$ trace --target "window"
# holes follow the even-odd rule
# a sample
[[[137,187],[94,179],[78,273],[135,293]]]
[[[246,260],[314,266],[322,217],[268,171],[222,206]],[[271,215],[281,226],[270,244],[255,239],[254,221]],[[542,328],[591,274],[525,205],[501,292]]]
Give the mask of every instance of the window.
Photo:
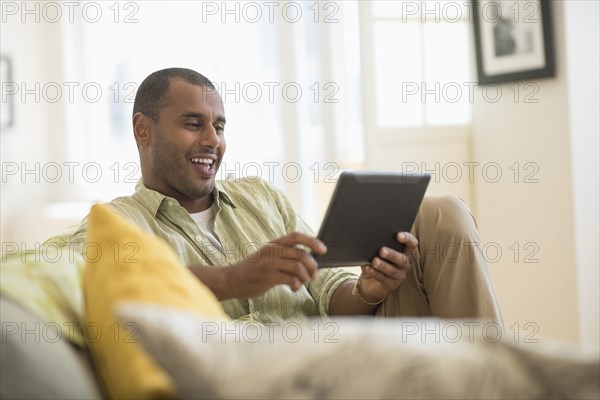
[[[451,7],[441,8],[442,21],[428,14],[425,23],[413,7],[429,7],[426,2],[289,1],[265,3],[247,1],[225,2],[172,2],[102,3],[106,14],[115,17],[115,6],[120,10],[119,24],[107,17],[96,23],[75,22],[64,25],[65,80],[87,85],[90,99],[70,104],[67,116],[70,142],[69,161],[89,166],[87,179],[79,179],[78,193],[84,201],[106,201],[132,192],[140,174],[136,147],[131,130],[131,113],[137,84],[153,70],[174,66],[190,67],[213,79],[223,98],[228,120],[226,135],[228,147],[219,177],[257,175],[283,189],[311,226],[318,227],[338,174],[344,169],[386,167],[385,157],[374,157],[387,134],[410,136],[403,128],[462,126],[470,121],[469,106],[464,95],[454,102],[455,90],[470,77],[468,50],[468,25],[464,16],[452,20]],[[94,90],[100,90],[102,94],[95,102]],[[103,175],[96,180],[96,169]]]
[[[372,63],[375,82],[376,121],[380,127],[410,127],[426,125],[455,125],[470,123],[469,91],[474,89],[470,81],[469,32],[468,2],[458,1],[373,1],[370,10],[367,5],[362,10],[367,13],[365,30],[372,29],[373,57]]]
[[[427,194],[451,194],[459,196],[469,202],[472,189],[466,180],[452,182],[441,177],[445,165],[470,161],[471,151],[471,103],[476,85],[471,76],[470,37],[470,1],[413,1],[385,1],[359,2],[361,27],[361,57],[363,69],[363,107],[365,138],[365,166],[370,169],[381,169],[405,172],[428,172],[433,175]]]
[[[223,99],[228,121],[226,131],[228,146],[219,177],[257,175],[283,189],[308,222],[316,229],[320,221],[319,213],[327,199],[327,191],[344,165],[359,165],[364,159],[360,104],[360,65],[358,41],[358,7],[356,2],[282,2],[268,3],[238,1],[234,2],[154,2],[120,3],[121,17],[132,14],[134,23],[113,23],[112,18],[96,23],[79,23],[65,25],[66,79],[90,85],[90,94],[96,86],[103,92],[98,101],[86,101],[73,104],[68,113],[71,161],[98,164],[104,176],[98,181],[79,180],[83,200],[105,201],[132,192],[140,174],[136,148],[131,129],[131,114],[136,89],[143,78],[155,70],[173,66],[181,66],[195,69],[213,80]],[[107,3],[104,12],[114,16],[114,5]]]

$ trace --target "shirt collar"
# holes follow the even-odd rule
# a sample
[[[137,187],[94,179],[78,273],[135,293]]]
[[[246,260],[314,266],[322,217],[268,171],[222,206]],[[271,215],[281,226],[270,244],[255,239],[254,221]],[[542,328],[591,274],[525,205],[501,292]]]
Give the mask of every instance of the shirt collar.
[[[140,178],[135,188],[135,193],[131,196],[141,204],[154,216],[156,216],[162,204],[169,201],[179,204],[177,200],[154,190],[147,188],[143,183],[142,178]],[[215,181],[215,188],[212,193],[213,199],[213,205],[214,203],[219,211],[222,203],[230,206],[235,209],[236,207],[220,181]]]
[[[236,208],[236,206],[229,195],[226,191],[222,182],[220,181],[215,181],[215,189],[213,192],[213,197],[214,201],[218,206],[222,200],[224,202],[223,203],[227,204],[233,208]]]

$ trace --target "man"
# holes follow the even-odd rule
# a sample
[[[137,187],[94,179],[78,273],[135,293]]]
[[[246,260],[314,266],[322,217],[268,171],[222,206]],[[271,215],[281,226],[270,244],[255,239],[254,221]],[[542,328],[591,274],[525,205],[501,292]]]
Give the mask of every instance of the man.
[[[378,314],[388,316],[433,316],[453,318],[483,318],[501,322],[500,315],[486,263],[476,245],[479,241],[473,219],[463,202],[450,197],[424,200],[413,233],[399,232],[396,239],[406,246],[402,253],[383,246],[368,266],[363,266],[360,278],[341,269],[319,269],[314,259],[297,245],[302,245],[318,253],[326,252],[324,244],[314,237],[282,193],[264,181],[255,179],[216,181],[215,176],[225,153],[226,143],[224,134],[226,122],[222,100],[209,79],[194,71],[177,67],[155,72],[146,78],[138,89],[133,109],[133,129],[140,156],[142,179],[133,195],[116,199],[109,203],[116,211],[143,229],[160,237],[170,245],[198,278],[214,292],[231,318],[249,318],[266,323],[292,318],[320,315]],[[441,248],[450,242],[464,253],[453,259],[441,253]],[[75,243],[82,243],[85,235],[85,221],[71,239]]]

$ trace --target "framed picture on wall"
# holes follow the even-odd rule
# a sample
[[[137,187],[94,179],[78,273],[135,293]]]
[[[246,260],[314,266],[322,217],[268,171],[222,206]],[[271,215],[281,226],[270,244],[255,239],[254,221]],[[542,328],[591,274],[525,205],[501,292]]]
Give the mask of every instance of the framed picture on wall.
[[[555,70],[552,27],[551,20],[551,1],[545,0],[472,0],[475,45],[479,85],[485,84],[551,77],[555,75]]]

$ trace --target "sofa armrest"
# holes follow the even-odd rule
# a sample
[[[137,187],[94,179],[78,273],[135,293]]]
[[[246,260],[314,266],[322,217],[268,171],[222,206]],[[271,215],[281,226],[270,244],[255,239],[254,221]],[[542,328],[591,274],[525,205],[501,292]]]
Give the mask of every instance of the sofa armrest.
[[[43,321],[9,298],[3,295],[0,299],[1,340],[0,365],[1,385],[0,398],[59,398],[96,399],[102,396],[88,352],[77,348],[61,336],[61,331],[56,329],[58,324]]]

